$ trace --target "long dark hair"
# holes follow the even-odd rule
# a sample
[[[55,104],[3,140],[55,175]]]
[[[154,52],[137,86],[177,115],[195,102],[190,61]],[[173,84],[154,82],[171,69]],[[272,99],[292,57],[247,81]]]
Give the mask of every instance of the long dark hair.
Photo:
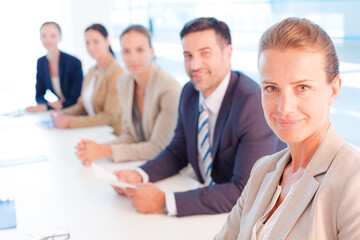
[[[95,30],[102,34],[105,37],[103,38],[107,38],[109,34],[108,33],[108,32],[105,27],[102,24],[96,23],[91,25],[85,29],[85,33],[90,30]],[[114,56],[115,56],[113,51],[110,45],[109,46],[109,52]]]

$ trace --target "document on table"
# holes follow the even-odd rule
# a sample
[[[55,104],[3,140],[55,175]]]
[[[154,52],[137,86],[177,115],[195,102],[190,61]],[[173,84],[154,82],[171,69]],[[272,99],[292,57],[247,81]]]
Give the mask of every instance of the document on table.
[[[56,126],[54,122],[52,121],[54,120],[49,119],[51,120],[44,120],[37,123],[39,126],[47,128],[56,128]]]
[[[16,226],[16,222],[15,205],[14,200],[4,200],[4,201],[0,199],[0,229],[4,229],[15,228]]]
[[[124,189],[126,188],[130,188],[135,189],[136,187],[137,186],[133,185],[123,182],[118,181],[117,177],[112,173],[105,169],[101,167],[97,164],[93,162],[91,165],[92,165],[92,168],[97,178],[102,181],[106,182],[114,186],[116,186]]]

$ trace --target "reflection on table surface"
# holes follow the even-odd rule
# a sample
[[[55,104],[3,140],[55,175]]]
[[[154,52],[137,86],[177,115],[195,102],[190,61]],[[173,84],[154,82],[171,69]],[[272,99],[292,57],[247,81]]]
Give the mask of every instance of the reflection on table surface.
[[[37,124],[40,121],[51,119],[48,113],[26,115],[17,118],[18,124],[14,126],[0,127],[0,143],[2,147],[0,161],[29,158],[46,157],[40,161],[32,161],[0,168],[0,195],[15,199],[17,222],[17,229],[0,230],[0,239],[26,239],[30,236],[44,236],[52,234],[60,229],[65,229],[70,233],[71,239],[164,239],[212,239],[225,221],[227,214],[197,216],[181,218],[171,217],[159,214],[145,215],[138,213],[127,198],[116,194],[110,186],[96,179],[91,167],[82,166],[76,156],[74,147],[81,138],[88,138],[101,143],[107,142],[115,139],[111,128],[107,126],[63,130],[43,127]],[[193,179],[183,174],[179,174],[173,177],[156,183],[163,191],[182,191],[200,187],[199,183]],[[104,168],[112,171],[136,167],[142,162],[127,162],[119,164],[115,164],[108,160],[101,160],[96,162]]]

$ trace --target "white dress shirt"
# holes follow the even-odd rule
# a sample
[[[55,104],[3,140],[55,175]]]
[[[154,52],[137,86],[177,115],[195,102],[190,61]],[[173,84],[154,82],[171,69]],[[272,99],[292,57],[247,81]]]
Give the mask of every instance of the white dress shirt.
[[[214,91],[206,98],[203,96],[202,92],[199,92],[199,110],[202,103],[204,102],[209,111],[209,127],[210,145],[212,146],[214,135],[214,131],[219,111],[224,97],[230,81],[231,72],[229,72],[224,79]],[[175,196],[174,192],[165,192],[165,201],[166,207],[168,211],[168,216],[177,216],[177,210],[176,205]],[[149,177],[145,171],[140,168],[134,169],[141,175],[144,183],[149,182]],[[198,153],[198,160],[199,168],[203,178],[205,177],[205,172],[203,168],[203,164],[200,156]]]

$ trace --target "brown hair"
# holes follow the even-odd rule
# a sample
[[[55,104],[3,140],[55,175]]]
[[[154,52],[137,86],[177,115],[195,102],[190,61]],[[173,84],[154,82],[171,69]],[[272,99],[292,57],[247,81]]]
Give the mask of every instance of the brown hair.
[[[149,46],[152,47],[151,38],[151,33],[148,29],[141,25],[137,24],[133,25],[131,25],[126,28],[121,34],[120,36],[120,40],[126,34],[132,31],[135,31],[142,34],[147,37],[147,38],[149,42]]]
[[[231,37],[230,30],[227,24],[224,22],[212,17],[200,17],[202,18],[197,18],[190,21],[186,23],[180,33],[180,38],[183,39],[187,34],[209,30],[214,30],[217,36],[221,41],[224,45],[225,46],[231,45]]]
[[[291,17],[283,20],[267,29],[260,38],[258,58],[262,52],[268,49],[275,49],[302,48],[320,52],[324,54],[326,66],[324,70],[327,72],[328,82],[331,83],[336,76],[339,75],[339,62],[334,45],[328,34],[318,25],[304,18],[299,18]]]
[[[108,33],[108,32],[104,26],[102,24],[98,23],[95,23],[91,25],[85,29],[85,33],[90,30],[94,30],[98,32],[105,38],[107,38],[109,34]],[[110,45],[109,46],[109,51],[115,58],[115,55]]]

